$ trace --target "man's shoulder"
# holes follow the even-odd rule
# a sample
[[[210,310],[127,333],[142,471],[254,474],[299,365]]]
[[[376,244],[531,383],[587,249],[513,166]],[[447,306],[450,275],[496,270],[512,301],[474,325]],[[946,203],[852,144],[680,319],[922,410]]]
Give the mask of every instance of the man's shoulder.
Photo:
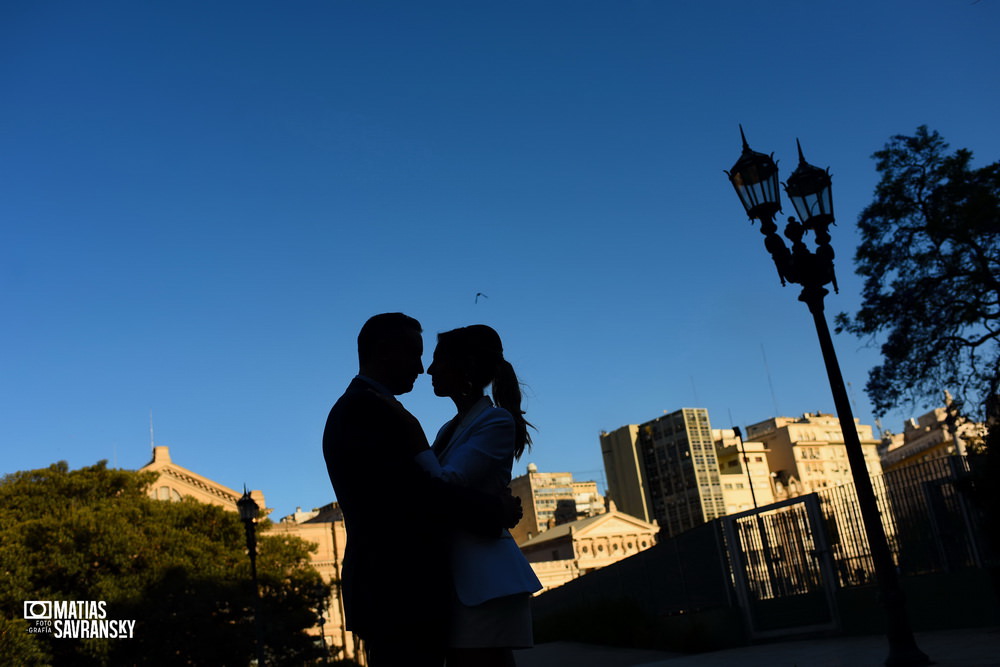
[[[324,433],[324,445],[328,446],[332,439],[337,439],[349,434],[354,434],[381,420],[382,402],[375,393],[369,389],[367,384],[362,381],[355,379],[333,405],[329,412]]]
[[[374,406],[379,404],[378,396],[369,384],[357,378],[355,378],[348,386],[344,392],[337,400],[334,404],[333,410],[340,408],[348,407],[355,409],[360,405],[369,405]]]

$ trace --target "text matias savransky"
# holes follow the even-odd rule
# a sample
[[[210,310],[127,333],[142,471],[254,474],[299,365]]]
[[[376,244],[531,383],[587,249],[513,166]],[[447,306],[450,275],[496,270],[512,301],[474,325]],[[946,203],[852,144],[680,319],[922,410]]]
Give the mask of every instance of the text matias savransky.
[[[25,601],[24,606],[24,618],[35,623],[34,627],[28,627],[28,633],[51,633],[54,638],[83,639],[125,639],[133,637],[136,621],[129,619],[107,619],[106,601]]]

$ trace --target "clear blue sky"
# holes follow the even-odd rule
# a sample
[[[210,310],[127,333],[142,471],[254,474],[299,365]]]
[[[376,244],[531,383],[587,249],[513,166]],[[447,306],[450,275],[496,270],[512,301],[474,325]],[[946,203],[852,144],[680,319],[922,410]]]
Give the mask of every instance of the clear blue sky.
[[[0,443],[5,473],[64,460],[77,467],[103,460],[134,469],[149,461],[149,412],[154,414],[156,444],[170,446],[175,462],[233,487],[261,488],[278,516],[334,500],[319,449],[326,412],[356,371],[355,332],[371,313],[401,309],[424,322],[429,357],[435,332],[480,321],[496,327],[528,390],[527,417],[538,426],[535,449],[519,463],[601,479],[598,433],[684,407],[708,407],[714,428],[833,408],[811,320],[794,287],[781,288],[770,260],[723,173],[740,155],[739,122],[756,150],[776,153],[786,176],[794,166],[796,136],[813,164],[831,167],[839,224],[833,231],[842,293],[827,299],[830,314],[857,307],[860,285],[852,271],[856,219],[878,181],[870,155],[891,136],[927,124],[985,164],[1000,157],[997,123],[1000,2],[960,0],[874,2],[432,1],[52,2],[13,0],[0,6],[0,305]],[[860,419],[873,423],[863,385],[878,352],[845,335],[835,340]],[[432,433],[452,414],[452,403],[434,397],[425,375],[404,401]],[[889,416],[884,425],[894,429],[917,408]]]

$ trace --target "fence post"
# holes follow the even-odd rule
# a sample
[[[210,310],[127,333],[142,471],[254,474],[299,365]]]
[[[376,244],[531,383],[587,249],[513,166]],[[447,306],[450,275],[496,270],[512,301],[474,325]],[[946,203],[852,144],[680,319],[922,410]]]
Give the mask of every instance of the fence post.
[[[837,579],[834,569],[834,564],[819,499],[816,494],[810,494],[806,496],[805,505],[814,543],[816,547],[816,554],[823,584],[823,588],[827,591],[827,600],[831,618],[835,628],[839,630],[841,626],[838,607],[836,603]]]
[[[984,562],[979,544],[979,532],[974,524],[977,523],[973,518],[971,509],[969,505],[966,490],[967,486],[954,484],[965,531],[967,537],[974,566],[978,568],[983,568]],[[955,455],[948,458],[951,473],[954,481],[959,482],[972,476],[967,458],[959,455]]]

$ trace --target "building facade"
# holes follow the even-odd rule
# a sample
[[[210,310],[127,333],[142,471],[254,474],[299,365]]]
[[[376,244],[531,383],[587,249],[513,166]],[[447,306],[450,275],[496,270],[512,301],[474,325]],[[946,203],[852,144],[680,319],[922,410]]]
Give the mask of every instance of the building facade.
[[[838,417],[829,413],[806,413],[799,418],[775,417],[747,427],[747,440],[763,443],[769,467],[776,486],[775,499],[810,493],[853,482],[843,434]],[[882,474],[882,469],[878,452],[879,440],[874,437],[871,426],[861,424],[856,418],[854,422],[860,439],[868,474],[872,476]]]
[[[761,507],[776,502],[774,481],[772,477],[767,458],[768,450],[762,443],[753,441],[743,441],[732,428],[712,430],[719,467],[722,490],[727,515]]]
[[[638,425],[627,425],[613,431],[601,433],[600,442],[609,484],[608,495],[623,512],[656,521],[666,535],[674,535],[716,518],[764,506],[804,494],[853,482],[839,419],[830,413],[807,413],[798,418],[776,417],[748,426],[745,441],[732,429],[711,430],[707,409],[686,408]],[[872,428],[855,420],[869,474],[878,476],[882,471],[878,453],[879,441],[872,435]]]
[[[638,425],[629,424],[610,432],[601,432],[600,439],[602,457],[608,484],[608,494],[620,511],[649,522],[652,516],[648,500],[650,496],[643,459],[638,444]]]
[[[573,579],[638,553],[655,544],[659,528],[655,523],[650,523],[615,510],[613,506],[607,512],[560,525],[546,531],[521,544],[521,549],[543,586],[543,591],[562,585]]]
[[[344,519],[338,503],[332,503],[305,513],[299,507],[294,514],[284,517],[272,526],[267,535],[286,535],[298,537],[317,546],[317,551],[310,556],[311,564],[320,574],[324,582],[330,586],[331,594],[330,602],[317,633],[322,635],[325,644],[331,652],[335,651],[338,659],[348,658],[364,664],[364,656],[360,639],[345,628],[343,599],[340,584],[343,561],[347,537]]]
[[[152,460],[140,469],[139,472],[156,472],[158,477],[148,490],[148,495],[154,499],[170,501],[178,501],[185,497],[190,497],[200,502],[219,506],[230,511],[237,511],[236,503],[243,494],[178,465],[172,461],[168,446],[154,446]],[[261,510],[261,515],[266,516],[266,506],[263,494],[260,490],[253,490],[249,493]]]
[[[979,442],[985,436],[986,430],[983,424],[968,422],[955,424],[953,419],[949,419],[948,407],[939,407],[916,418],[912,418],[904,423],[903,432],[897,434],[886,432],[883,436],[879,451],[882,468],[887,472],[941,457],[962,453],[970,442]]]
[[[609,494],[622,511],[647,520],[655,520],[667,535],[675,535],[725,514],[726,510],[714,440],[707,410],[702,408],[685,408],[639,425],[629,425],[601,434],[601,445],[609,486]]]
[[[521,499],[524,514],[522,519],[510,532],[516,543],[520,544],[558,525],[597,515],[605,511],[604,497],[598,493],[596,481],[574,481],[571,473],[540,473],[534,464],[528,464],[526,474],[513,478],[509,485],[513,495]]]
[[[685,408],[640,425],[638,432],[638,446],[643,456],[651,503],[653,517],[668,536],[676,535],[726,514],[717,457],[707,410],[702,408]]]

